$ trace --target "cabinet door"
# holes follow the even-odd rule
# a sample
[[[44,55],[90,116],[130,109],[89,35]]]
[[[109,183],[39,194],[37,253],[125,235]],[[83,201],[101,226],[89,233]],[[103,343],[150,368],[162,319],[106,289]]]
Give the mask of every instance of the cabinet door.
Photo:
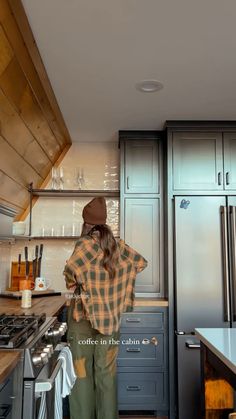
[[[132,247],[145,257],[148,262],[147,268],[142,272],[137,275],[135,291],[139,293],[160,292],[160,211],[159,198],[147,199],[125,199],[125,242]]]
[[[154,140],[141,141],[132,141],[134,140],[125,142],[125,178],[124,176],[125,183],[124,187],[125,193],[159,193],[159,175],[158,171],[159,151],[159,146],[158,142]]]
[[[224,160],[225,182],[225,189],[230,190],[236,190],[236,133],[225,133],[224,136]]]
[[[222,133],[204,133],[182,132],[173,134],[173,172],[174,184],[173,186],[175,190],[223,190],[223,163],[222,140]]]

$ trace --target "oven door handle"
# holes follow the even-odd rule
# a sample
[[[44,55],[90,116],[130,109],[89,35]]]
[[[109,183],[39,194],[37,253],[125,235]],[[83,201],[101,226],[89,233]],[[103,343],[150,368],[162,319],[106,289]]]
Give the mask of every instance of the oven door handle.
[[[45,392],[49,391],[53,388],[55,381],[56,378],[62,366],[62,361],[60,358],[57,362],[55,367],[50,377],[50,378],[43,380],[40,379],[36,380],[35,385],[35,392]]]

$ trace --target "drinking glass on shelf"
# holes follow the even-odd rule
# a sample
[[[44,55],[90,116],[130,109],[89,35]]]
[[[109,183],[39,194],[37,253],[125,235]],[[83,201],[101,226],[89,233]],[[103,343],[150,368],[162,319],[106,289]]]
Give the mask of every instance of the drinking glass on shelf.
[[[56,189],[57,183],[57,172],[55,167],[52,167],[51,172],[51,178],[52,182],[51,183],[51,187],[53,190]]]
[[[60,167],[59,170],[59,189],[62,190],[64,189],[64,172],[63,167]]]
[[[79,167],[78,169],[77,178],[78,189],[83,189],[84,187],[85,182],[84,177],[84,169]]]

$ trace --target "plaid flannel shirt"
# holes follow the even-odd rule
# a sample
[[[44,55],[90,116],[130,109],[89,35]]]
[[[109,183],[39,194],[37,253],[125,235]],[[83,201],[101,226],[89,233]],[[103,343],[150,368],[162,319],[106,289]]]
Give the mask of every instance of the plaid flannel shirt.
[[[93,237],[87,236],[81,237],[77,242],[73,253],[65,267],[64,272],[66,284],[68,289],[73,288],[77,283],[81,285],[80,299],[75,302],[74,315],[74,319],[78,321],[84,318],[90,320],[92,327],[103,334],[110,335],[119,329],[120,323],[121,313],[127,311],[132,311],[134,303],[134,287],[136,274],[141,271],[147,266],[147,262],[142,256],[129,246],[122,240],[117,241],[118,249],[118,262],[114,279],[109,279],[109,274],[103,266],[102,262],[103,258],[103,252],[100,246],[97,236],[93,234]]]

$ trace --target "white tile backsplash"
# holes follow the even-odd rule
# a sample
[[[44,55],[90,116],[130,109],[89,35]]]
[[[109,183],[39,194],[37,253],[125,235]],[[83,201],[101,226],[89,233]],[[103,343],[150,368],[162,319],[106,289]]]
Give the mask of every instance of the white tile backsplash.
[[[81,185],[83,189],[102,190],[106,189],[119,190],[119,151],[117,143],[94,143],[79,143],[73,144],[60,165],[63,169],[64,189],[78,189]],[[70,236],[74,234],[79,235],[81,230],[82,222],[82,213],[83,207],[93,198],[48,198],[40,197],[33,208],[32,231],[32,235],[38,236],[45,235],[61,235]],[[60,291],[66,291],[63,275],[63,269],[67,259],[71,254],[74,248],[75,240],[64,239],[56,240],[50,239],[41,241],[44,245],[44,251],[41,274],[49,280],[53,289]],[[107,204],[108,218],[107,222],[111,227],[115,236],[119,235],[119,198],[110,198],[106,200]],[[36,241],[25,241],[19,240],[11,248],[11,260],[17,260],[20,252],[23,260],[24,245],[29,247],[29,257],[32,258],[34,254],[35,245],[41,243]],[[78,174],[84,179],[84,183],[78,184]],[[9,260],[10,256],[5,255],[6,260],[8,257],[8,274],[4,274],[9,276]],[[51,181],[47,184],[47,188],[51,188]],[[29,221],[29,216],[26,220],[27,225]]]

